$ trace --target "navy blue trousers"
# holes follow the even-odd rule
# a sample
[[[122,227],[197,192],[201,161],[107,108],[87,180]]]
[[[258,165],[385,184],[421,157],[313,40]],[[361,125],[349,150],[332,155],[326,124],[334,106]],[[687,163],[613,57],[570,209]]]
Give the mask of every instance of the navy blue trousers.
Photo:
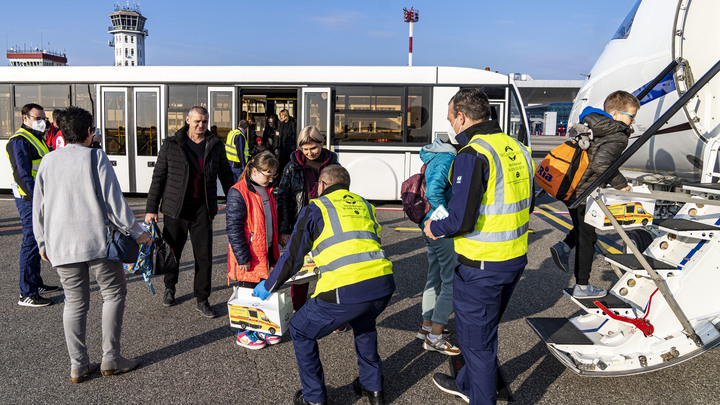
[[[523,272],[524,267],[499,271],[484,270],[459,264],[455,271],[453,291],[453,302],[455,314],[455,321],[458,343],[466,363],[459,371],[456,381],[458,389],[470,398],[470,404],[495,405],[497,396],[497,366],[496,362],[498,339],[497,331],[500,320],[515,287]]]
[[[33,228],[32,209],[33,205],[31,201],[27,201],[19,198],[15,198],[15,202],[21,219],[23,236],[19,254],[19,285],[21,296],[26,296],[37,295],[39,286],[44,283],[40,275],[41,269],[41,259],[38,246],[34,234]]]
[[[317,340],[328,335],[344,323],[349,323],[353,330],[355,343],[355,350],[358,362],[360,383],[366,390],[377,391],[383,390],[381,361],[377,349],[377,340],[376,319],[389,303],[390,295],[377,300],[354,304],[342,304],[328,303],[316,298],[308,300],[304,306],[290,319],[290,332],[293,342],[304,398],[310,402],[325,402],[327,398],[323,369],[320,360]]]

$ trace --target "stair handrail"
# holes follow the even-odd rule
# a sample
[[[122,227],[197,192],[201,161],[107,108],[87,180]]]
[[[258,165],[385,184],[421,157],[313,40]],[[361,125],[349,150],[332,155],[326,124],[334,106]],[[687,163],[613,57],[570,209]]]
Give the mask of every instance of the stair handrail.
[[[613,164],[607,169],[570,205],[569,209],[575,209],[587,199],[600,185],[604,185],[635,152],[648,141],[651,137],[655,135],[660,128],[692,98],[720,71],[720,61],[718,61],[704,75],[665,112],[633,143],[629,146]]]
[[[600,208],[613,227],[618,233],[640,264],[648,273],[656,286],[666,301],[683,328],[683,333],[695,343],[699,347],[703,346],[702,341],[692,326],[672,294],[664,279],[651,267],[637,247],[630,239],[627,234],[604,203],[600,198],[598,188],[590,195]],[[648,198],[648,194],[645,194],[644,198]]]

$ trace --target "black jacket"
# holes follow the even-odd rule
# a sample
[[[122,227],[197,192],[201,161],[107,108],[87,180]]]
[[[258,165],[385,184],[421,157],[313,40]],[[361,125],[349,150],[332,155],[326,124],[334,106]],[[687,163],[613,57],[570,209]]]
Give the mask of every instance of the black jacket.
[[[297,152],[290,155],[290,161],[285,168],[280,183],[277,188],[276,196],[278,220],[278,232],[281,234],[291,234],[297,220],[300,212],[309,202],[305,184],[305,178],[304,169],[298,161],[296,156]],[[337,156],[334,152],[323,149],[323,153],[328,153],[329,156],[323,166],[323,168],[329,165],[338,164],[338,160]]]
[[[164,140],[153,172],[152,182],[149,190],[146,208],[146,213],[159,213],[158,208],[165,215],[174,218],[178,218],[183,207],[184,198],[187,191],[190,171],[190,164],[198,164],[188,158],[189,151],[186,144],[189,140],[187,133],[189,128],[187,124],[175,133],[175,135]],[[211,218],[217,214],[217,180],[219,177],[225,196],[234,183],[233,175],[225,153],[224,143],[209,131],[206,131],[206,146],[204,158],[205,201]]]
[[[607,116],[597,113],[591,113],[583,118],[583,123],[587,124],[593,132],[594,138],[591,142],[588,151],[589,164],[587,169],[574,192],[572,200],[579,196],[608,168],[616,161],[628,145],[628,139],[631,133],[631,128],[623,122],[617,121]],[[620,189],[628,185],[627,179],[618,171],[608,182],[613,188]]]

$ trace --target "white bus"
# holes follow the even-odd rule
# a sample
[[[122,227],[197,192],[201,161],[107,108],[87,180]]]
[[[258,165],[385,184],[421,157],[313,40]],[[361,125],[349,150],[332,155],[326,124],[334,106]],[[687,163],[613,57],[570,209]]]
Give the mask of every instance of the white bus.
[[[160,144],[165,137],[173,135],[184,123],[184,117],[193,105],[205,106],[210,112],[210,128],[223,139],[239,120],[250,115],[256,117],[257,133],[261,134],[267,117],[287,108],[295,119],[298,131],[306,125],[316,125],[327,138],[327,148],[337,153],[341,164],[348,169],[352,177],[352,191],[372,200],[399,200],[401,181],[420,170],[419,148],[447,130],[447,106],[451,96],[461,88],[478,87],[485,91],[491,102],[493,115],[505,132],[527,144],[527,120],[520,95],[510,76],[477,69],[448,67],[306,66],[176,66],[108,67],[85,66],[81,67],[0,67],[0,146],[5,147],[8,139],[21,124],[21,107],[30,102],[41,104],[50,118],[54,109],[77,105],[92,112],[103,137],[103,147],[114,166],[124,193],[147,193]],[[0,165],[0,189],[9,189],[12,181],[10,166],[4,153]]]

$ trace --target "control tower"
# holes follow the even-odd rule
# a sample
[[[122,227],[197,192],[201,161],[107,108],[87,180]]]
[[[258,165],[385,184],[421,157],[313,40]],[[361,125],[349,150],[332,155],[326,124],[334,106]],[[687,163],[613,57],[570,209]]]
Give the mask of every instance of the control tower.
[[[145,66],[145,37],[148,36],[148,31],[144,29],[146,18],[142,16],[137,5],[133,5],[132,7],[128,4],[124,6],[117,4],[113,13],[108,16],[111,18],[112,27],[108,27],[108,32],[113,35],[113,39],[108,41],[108,45],[115,48],[115,66]]]

